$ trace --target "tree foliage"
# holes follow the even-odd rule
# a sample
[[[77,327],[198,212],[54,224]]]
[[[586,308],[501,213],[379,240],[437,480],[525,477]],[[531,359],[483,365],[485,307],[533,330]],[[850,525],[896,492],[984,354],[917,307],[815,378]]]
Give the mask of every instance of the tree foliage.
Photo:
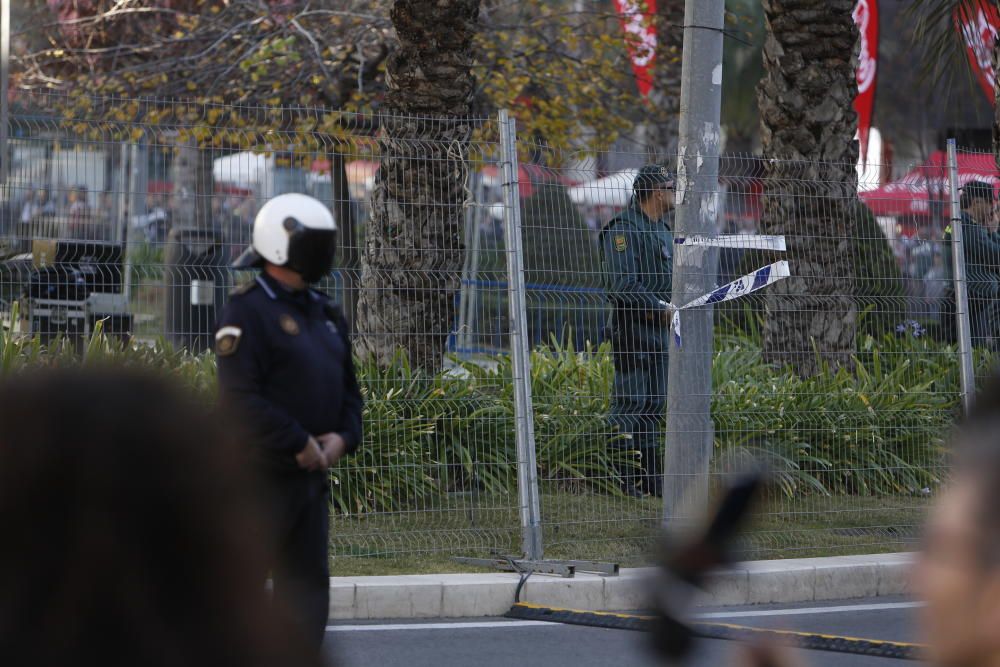
[[[344,0],[331,4],[297,0],[30,0],[32,42],[41,45],[15,57],[15,84],[26,91],[56,90],[128,98],[182,99],[218,105],[210,122],[214,126],[246,127],[256,125],[299,131],[295,109],[317,107],[329,110],[375,112],[385,100],[385,61],[398,46],[390,18],[391,0]],[[626,39],[612,7],[593,0],[582,5],[564,0],[529,0],[517,3],[483,0],[474,50],[477,87],[472,111],[483,116],[499,108],[513,108],[523,132],[543,136],[548,144],[571,146],[585,134],[595,146],[608,146],[622,131],[654,112],[637,95],[626,49]],[[144,119],[155,123],[164,119],[155,113]],[[263,115],[261,106],[274,111]]]

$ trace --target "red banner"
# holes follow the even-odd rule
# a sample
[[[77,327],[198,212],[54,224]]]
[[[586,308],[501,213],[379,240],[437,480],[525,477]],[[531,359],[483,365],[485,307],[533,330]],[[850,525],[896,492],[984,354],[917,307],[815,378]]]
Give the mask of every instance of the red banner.
[[[858,128],[860,143],[860,150],[863,163],[867,162],[867,149],[874,108],[878,62],[879,17],[877,0],[859,0],[853,13],[853,17],[859,29],[860,37],[860,45],[859,58],[856,76],[858,91],[854,101],[854,108],[858,115]]]
[[[627,46],[638,88],[642,96],[647,96],[653,86],[653,65],[655,58],[657,43],[657,36],[653,20],[656,10],[656,0],[614,0],[627,40]]]
[[[965,44],[972,69],[992,105],[995,101],[995,93],[996,77],[992,62],[993,46],[1000,32],[1000,13],[992,2],[985,0],[968,0],[959,4],[954,13],[956,28],[960,33]]]

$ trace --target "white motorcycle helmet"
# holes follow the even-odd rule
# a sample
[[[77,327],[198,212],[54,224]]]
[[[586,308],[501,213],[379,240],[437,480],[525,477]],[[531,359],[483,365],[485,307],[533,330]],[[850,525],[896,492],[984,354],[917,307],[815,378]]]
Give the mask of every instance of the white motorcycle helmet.
[[[336,223],[330,210],[319,200],[303,194],[291,193],[273,197],[260,209],[254,221],[252,243],[233,264],[233,268],[241,269],[264,266],[265,262],[291,269],[302,275],[307,282],[317,282],[327,275],[332,268],[336,252]]]

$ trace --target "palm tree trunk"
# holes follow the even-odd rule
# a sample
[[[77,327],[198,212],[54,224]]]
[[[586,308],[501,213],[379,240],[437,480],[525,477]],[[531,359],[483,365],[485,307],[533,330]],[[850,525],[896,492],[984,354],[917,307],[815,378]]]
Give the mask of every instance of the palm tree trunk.
[[[792,277],[770,288],[766,297],[767,311],[764,335],[764,355],[769,362],[792,365],[803,378],[816,374],[825,361],[833,367],[850,366],[855,341],[858,312],[852,293],[855,273],[850,249],[856,232],[852,211],[857,195],[856,165],[859,151],[854,136],[858,122],[851,104],[856,94],[855,72],[858,32],[852,17],[855,0],[762,0],[768,29],[763,52],[765,75],[758,89],[763,149],[766,166],[762,233],[786,235]]]
[[[472,43],[479,11],[479,0],[396,0],[390,14],[399,39],[399,49],[387,60],[386,79],[388,92],[380,122],[379,145],[381,154],[362,259],[362,279],[357,311],[358,351],[362,357],[374,356],[379,365],[391,364],[398,350],[405,351],[412,366],[436,370],[441,364],[446,340],[454,325],[457,293],[464,256],[463,237],[464,206],[467,196],[467,154],[473,127],[469,117],[474,89]]]

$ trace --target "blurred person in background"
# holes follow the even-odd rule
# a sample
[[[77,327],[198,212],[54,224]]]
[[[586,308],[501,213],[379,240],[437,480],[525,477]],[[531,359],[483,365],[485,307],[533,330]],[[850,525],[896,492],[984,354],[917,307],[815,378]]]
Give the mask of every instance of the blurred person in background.
[[[0,383],[0,622],[0,654],[8,665],[93,665],[286,667],[317,665],[305,651],[295,627],[274,615],[259,577],[265,556],[260,547],[270,532],[253,510],[259,503],[239,429],[233,422],[207,412],[187,396],[191,392],[135,370],[92,369],[88,370],[48,370],[11,377]]]
[[[32,192],[33,196],[25,201],[21,214],[20,221],[22,224],[29,225],[44,217],[53,217],[56,213],[56,208],[54,204],[50,199],[46,190],[41,188]]]
[[[24,225],[29,225],[36,213],[37,205],[35,200],[36,194],[34,188],[28,188],[25,192],[23,198],[21,199],[22,203],[19,219],[19,222]]]
[[[70,238],[84,240],[94,240],[94,235],[92,213],[88,201],[88,194],[86,188],[81,185],[70,191],[68,198],[68,234]]]
[[[1000,663],[1000,514],[1000,414],[1000,376],[996,376],[978,396],[972,412],[952,437],[953,463],[951,478],[932,504],[922,545],[912,576],[914,594],[925,603],[918,612],[920,642],[927,646],[926,661],[937,667],[994,667]],[[756,667],[803,666],[809,663],[774,647],[756,647],[745,655],[743,664]]]
[[[235,291],[220,317],[215,339],[221,401],[246,419],[252,434],[251,444],[266,488],[267,509],[278,531],[269,546],[275,602],[291,612],[307,638],[307,643],[317,655],[324,637],[329,605],[329,468],[362,444],[362,399],[355,372],[347,322],[339,308],[326,295],[309,287],[330,274],[336,252],[337,230],[331,211],[320,201],[302,194],[283,194],[268,201],[256,216],[251,245],[234,263],[232,268],[261,270],[255,279]]]
[[[662,495],[661,457],[663,444],[660,425],[665,415],[672,283],[673,243],[670,220],[674,207],[674,176],[661,165],[647,165],[638,172],[633,184],[633,197],[629,206],[606,224],[599,237],[607,283],[607,292],[612,312],[607,328],[612,347],[615,373],[609,422],[615,432],[625,438],[612,440],[611,447],[638,451],[640,458],[637,469],[621,470],[623,491],[630,496]]]
[[[922,221],[918,224],[916,233],[909,248],[909,262],[903,267],[907,281],[907,288],[909,295],[908,305],[909,317],[919,320],[928,318],[928,300],[926,275],[933,269],[938,248],[934,238],[933,228],[926,221]]]
[[[997,222],[993,214],[994,192],[991,184],[980,181],[970,181],[962,188],[960,201],[966,283],[967,287],[972,344],[978,347],[994,347],[998,335],[997,328],[1000,323],[1000,252],[1000,238],[997,234]],[[949,333],[948,338],[954,341],[954,305],[943,314],[942,327]],[[954,275],[950,265],[952,228],[950,224],[945,231],[945,249],[950,276]],[[944,302],[955,302],[952,296]]]
[[[915,593],[927,603],[920,611],[921,636],[928,646],[930,663],[951,667],[975,667],[1000,664],[1000,514],[997,510],[1000,505],[1000,381],[995,378],[978,396],[971,415],[961,426],[953,439],[955,462],[952,478],[934,503],[927,526],[924,543],[913,578]]]
[[[167,231],[170,226],[170,215],[162,194],[150,193],[146,195],[145,208],[145,214],[133,218],[132,225],[142,230],[148,243],[158,243],[165,240]]]
[[[928,319],[934,322],[940,322],[943,301],[948,291],[948,274],[944,259],[941,253],[935,253],[933,257],[933,264],[923,277],[924,288],[925,308]]]
[[[115,228],[117,228],[117,222],[113,217],[115,213],[116,203],[113,193],[108,190],[99,194],[98,199],[98,206],[95,212],[94,219],[96,230],[96,238],[100,240],[108,240],[112,238]]]

